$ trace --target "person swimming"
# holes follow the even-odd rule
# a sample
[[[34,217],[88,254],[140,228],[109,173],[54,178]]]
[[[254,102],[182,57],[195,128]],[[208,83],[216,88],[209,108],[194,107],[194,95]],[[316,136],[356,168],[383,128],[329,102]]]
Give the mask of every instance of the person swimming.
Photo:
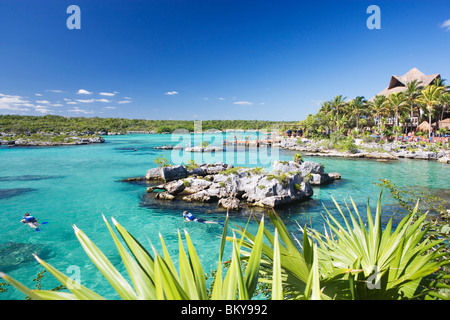
[[[38,219],[31,215],[29,214],[31,213],[25,213],[25,214],[21,221],[22,223],[26,223],[27,224],[32,228],[36,229],[36,231],[39,231],[39,226]]]
[[[191,222],[192,221],[201,223],[218,224],[219,224],[218,222],[205,220],[206,219],[196,218],[192,213],[185,211],[183,213],[184,220],[187,222]]]

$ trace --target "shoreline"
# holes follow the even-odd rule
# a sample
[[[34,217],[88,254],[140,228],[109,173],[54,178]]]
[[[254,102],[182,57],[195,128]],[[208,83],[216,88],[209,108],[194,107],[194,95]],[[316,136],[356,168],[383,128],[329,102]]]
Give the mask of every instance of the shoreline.
[[[271,147],[279,147],[282,149],[301,152],[304,156],[315,157],[337,157],[357,159],[365,159],[381,161],[394,161],[402,158],[406,159],[423,160],[432,160],[447,164],[450,163],[450,149],[442,147],[438,148],[436,144],[406,141],[402,142],[365,142],[361,139],[352,139],[355,144],[355,149],[351,151],[341,151],[325,145],[326,139],[316,140],[305,138],[293,138],[279,137],[282,142]],[[53,137],[61,136],[57,134],[42,134],[38,139],[34,139],[26,137],[20,137],[14,140],[14,134],[7,134],[3,133],[0,137],[0,146],[17,147],[41,147],[64,146],[74,146],[106,142],[102,136],[95,136],[83,137],[83,135],[72,136],[67,134],[64,138],[64,141],[51,141]],[[207,152],[224,150],[224,146],[218,147],[209,146],[207,147],[192,147],[160,146],[153,149],[171,150],[169,149],[183,149],[189,152]],[[154,134],[156,133],[129,131],[124,135],[135,134]],[[105,135],[118,135],[119,133],[112,133]],[[258,130],[241,130],[244,131],[260,131]],[[9,140],[1,139],[8,136]]]
[[[300,145],[298,139],[294,138],[284,138],[281,144],[282,149],[302,152],[303,156],[328,157],[359,158],[383,161],[403,159],[432,160],[444,163],[450,163],[450,150],[443,148],[438,148],[434,145],[417,142],[387,142],[380,144],[376,142],[365,143],[360,139],[354,139],[354,149],[350,151],[342,151],[324,146],[326,139],[316,141],[310,139],[302,138]]]

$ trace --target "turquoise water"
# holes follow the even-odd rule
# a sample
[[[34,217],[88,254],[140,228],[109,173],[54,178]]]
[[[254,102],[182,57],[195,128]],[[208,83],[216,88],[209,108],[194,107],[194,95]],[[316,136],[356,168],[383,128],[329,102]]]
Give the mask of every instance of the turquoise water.
[[[205,271],[215,268],[221,232],[220,226],[184,223],[181,217],[182,209],[187,208],[195,215],[212,220],[223,220],[225,211],[219,209],[214,205],[187,206],[179,202],[172,203],[158,202],[145,194],[146,185],[120,182],[122,178],[141,176],[150,168],[155,167],[154,158],[163,153],[169,159],[184,158],[180,153],[153,149],[152,147],[175,143],[170,135],[128,135],[124,136],[105,136],[106,143],[80,146],[31,148],[14,148],[0,147],[0,252],[2,260],[0,269],[30,287],[34,286],[33,279],[43,269],[35,260],[30,258],[32,252],[38,252],[39,256],[69,276],[78,267],[81,283],[108,298],[117,298],[113,291],[83,251],[73,231],[74,224],[89,236],[121,272],[126,272],[103,220],[102,213],[108,218],[113,217],[132,233],[145,246],[150,249],[149,242],[159,248],[159,233],[161,233],[174,258],[178,252],[177,231],[187,229],[196,246]],[[331,196],[341,203],[352,197],[358,206],[365,207],[369,195],[374,205],[381,189],[373,184],[380,179],[387,178],[399,186],[433,190],[437,193],[447,192],[450,187],[448,182],[449,166],[433,161],[402,160],[391,162],[314,157],[304,159],[324,163],[326,172],[340,172],[343,179],[326,186],[314,187],[314,196],[309,201],[276,210],[295,233],[297,221],[303,224],[306,218],[319,228],[322,224],[323,204],[332,209]],[[236,153],[217,153],[201,160],[202,154],[195,154],[196,161],[207,160],[221,161],[246,166],[268,166],[275,156],[283,160],[291,160],[295,152],[280,150],[278,155],[266,151],[242,150]],[[36,232],[19,222],[25,212],[30,212],[40,220],[50,222],[41,227],[41,232]],[[230,222],[244,227],[249,216],[249,211],[230,214]],[[0,299],[23,299],[24,295],[9,286],[9,292],[0,294]],[[46,290],[60,284],[48,273],[42,283]],[[14,250],[5,246],[15,242]],[[216,144],[222,139],[216,136]],[[255,225],[251,224],[250,229],[255,230]]]

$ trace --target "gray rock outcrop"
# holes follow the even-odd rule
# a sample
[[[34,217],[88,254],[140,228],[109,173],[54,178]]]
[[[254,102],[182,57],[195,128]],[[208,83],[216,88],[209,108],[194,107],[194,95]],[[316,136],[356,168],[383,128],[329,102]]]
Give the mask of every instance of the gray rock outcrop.
[[[164,167],[159,167],[150,169],[146,172],[145,179],[150,180],[158,180],[171,181],[179,179],[183,179],[193,175],[196,176],[204,176],[218,173],[232,167],[231,165],[220,163],[214,164],[202,164],[190,169],[183,165],[168,166]]]
[[[190,202],[211,203],[216,202],[220,206],[229,210],[239,210],[243,205],[267,208],[274,208],[281,205],[308,199],[314,194],[311,184],[323,184],[333,181],[338,174],[331,176],[325,173],[322,165],[309,161],[299,164],[292,161],[287,162],[275,161],[271,172],[267,172],[261,169],[249,168],[234,168],[230,165],[222,164],[202,164],[197,168],[189,170],[179,168],[180,166],[163,168],[159,171],[155,169],[149,169],[146,177],[163,177],[166,182],[147,191],[162,190],[164,192],[157,193],[155,197],[159,199],[168,199],[172,200],[177,197],[184,201]],[[175,177],[182,178],[175,181]]]

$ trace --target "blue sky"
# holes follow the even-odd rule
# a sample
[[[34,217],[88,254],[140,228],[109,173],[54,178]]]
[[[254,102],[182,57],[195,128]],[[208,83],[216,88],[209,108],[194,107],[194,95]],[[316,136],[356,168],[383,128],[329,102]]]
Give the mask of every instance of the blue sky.
[[[369,99],[387,86],[391,75],[403,75],[415,66],[426,74],[439,73],[450,82],[450,0],[388,0],[380,1],[348,0],[344,1],[188,0],[123,1],[113,0],[30,1],[14,0],[0,0],[0,114],[8,114],[119,117],[147,119],[205,120],[220,119],[301,120],[309,113],[316,113],[320,103],[340,94],[350,99],[361,94]],[[65,24],[69,16],[65,11],[69,5],[78,5],[81,10],[81,30],[69,30]],[[379,5],[381,12],[381,30],[369,30],[365,23],[370,15],[365,10],[371,5]]]

